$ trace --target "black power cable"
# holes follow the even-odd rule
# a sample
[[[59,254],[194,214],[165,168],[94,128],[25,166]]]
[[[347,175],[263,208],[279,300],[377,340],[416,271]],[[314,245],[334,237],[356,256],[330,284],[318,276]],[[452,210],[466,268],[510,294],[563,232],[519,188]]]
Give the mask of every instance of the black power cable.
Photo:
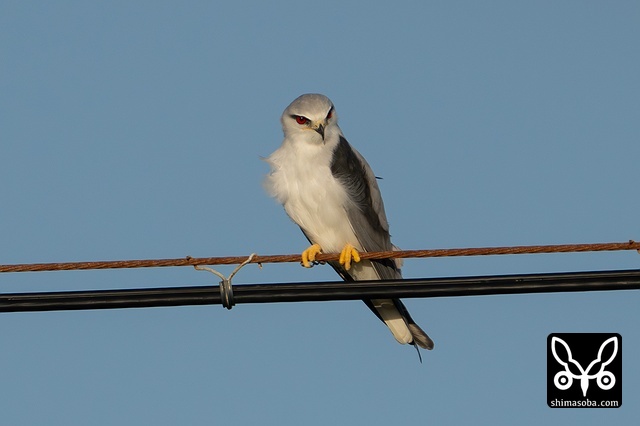
[[[344,300],[353,300],[373,298],[391,298],[450,297],[483,295],[620,290],[640,289],[640,270],[605,271],[489,276],[413,279],[382,281],[294,283],[232,285],[234,304]],[[218,304],[224,300],[221,290],[214,286],[160,288],[30,293],[0,294],[0,312],[106,309]]]

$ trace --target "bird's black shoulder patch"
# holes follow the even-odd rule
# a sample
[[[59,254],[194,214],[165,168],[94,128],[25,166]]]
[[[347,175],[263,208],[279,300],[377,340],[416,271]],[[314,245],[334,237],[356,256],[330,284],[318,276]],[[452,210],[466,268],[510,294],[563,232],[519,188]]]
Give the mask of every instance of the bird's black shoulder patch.
[[[352,148],[344,137],[340,136],[339,142],[334,150],[331,165],[332,174],[338,179],[342,181],[348,178],[350,180],[356,178],[364,183],[366,180],[364,168]]]
[[[374,210],[371,195],[371,189],[369,185],[364,166],[345,138],[341,136],[338,144],[334,150],[331,165],[331,171],[333,176],[340,181],[345,188],[350,198],[357,206],[374,230],[380,229],[381,225],[378,215]]]

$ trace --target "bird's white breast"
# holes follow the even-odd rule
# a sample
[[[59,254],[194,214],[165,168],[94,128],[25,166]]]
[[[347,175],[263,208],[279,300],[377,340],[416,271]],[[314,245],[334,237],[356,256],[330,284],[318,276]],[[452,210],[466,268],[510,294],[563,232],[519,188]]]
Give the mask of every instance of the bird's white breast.
[[[340,252],[346,243],[350,243],[359,249],[359,245],[349,222],[344,206],[348,201],[346,192],[337,180],[333,177],[330,167],[333,148],[328,144],[297,143],[285,140],[282,146],[267,159],[273,169],[265,181],[266,190],[281,203],[292,220],[300,226],[313,243],[319,244],[325,252]]]

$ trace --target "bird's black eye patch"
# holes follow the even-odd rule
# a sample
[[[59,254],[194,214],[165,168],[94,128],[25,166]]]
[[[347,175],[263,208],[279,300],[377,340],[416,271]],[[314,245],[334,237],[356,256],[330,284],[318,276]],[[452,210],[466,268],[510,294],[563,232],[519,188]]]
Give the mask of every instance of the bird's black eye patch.
[[[309,123],[309,119],[303,116],[296,115],[292,115],[292,116],[299,125],[304,125]]]
[[[327,120],[332,118],[334,110],[334,109],[332,106],[328,113],[326,117]]]

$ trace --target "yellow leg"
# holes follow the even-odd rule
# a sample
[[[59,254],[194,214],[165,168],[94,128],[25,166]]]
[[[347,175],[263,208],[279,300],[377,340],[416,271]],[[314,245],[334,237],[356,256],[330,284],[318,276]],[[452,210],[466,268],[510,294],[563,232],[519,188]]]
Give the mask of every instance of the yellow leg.
[[[314,262],[317,254],[321,253],[321,248],[319,244],[314,244],[302,252],[302,258],[301,262],[304,267],[309,268],[312,266],[311,262]]]
[[[343,249],[340,255],[339,263],[344,266],[345,270],[349,270],[351,267],[352,260],[356,263],[360,261],[360,257],[358,251],[354,247],[354,246],[350,244],[346,244]]]

